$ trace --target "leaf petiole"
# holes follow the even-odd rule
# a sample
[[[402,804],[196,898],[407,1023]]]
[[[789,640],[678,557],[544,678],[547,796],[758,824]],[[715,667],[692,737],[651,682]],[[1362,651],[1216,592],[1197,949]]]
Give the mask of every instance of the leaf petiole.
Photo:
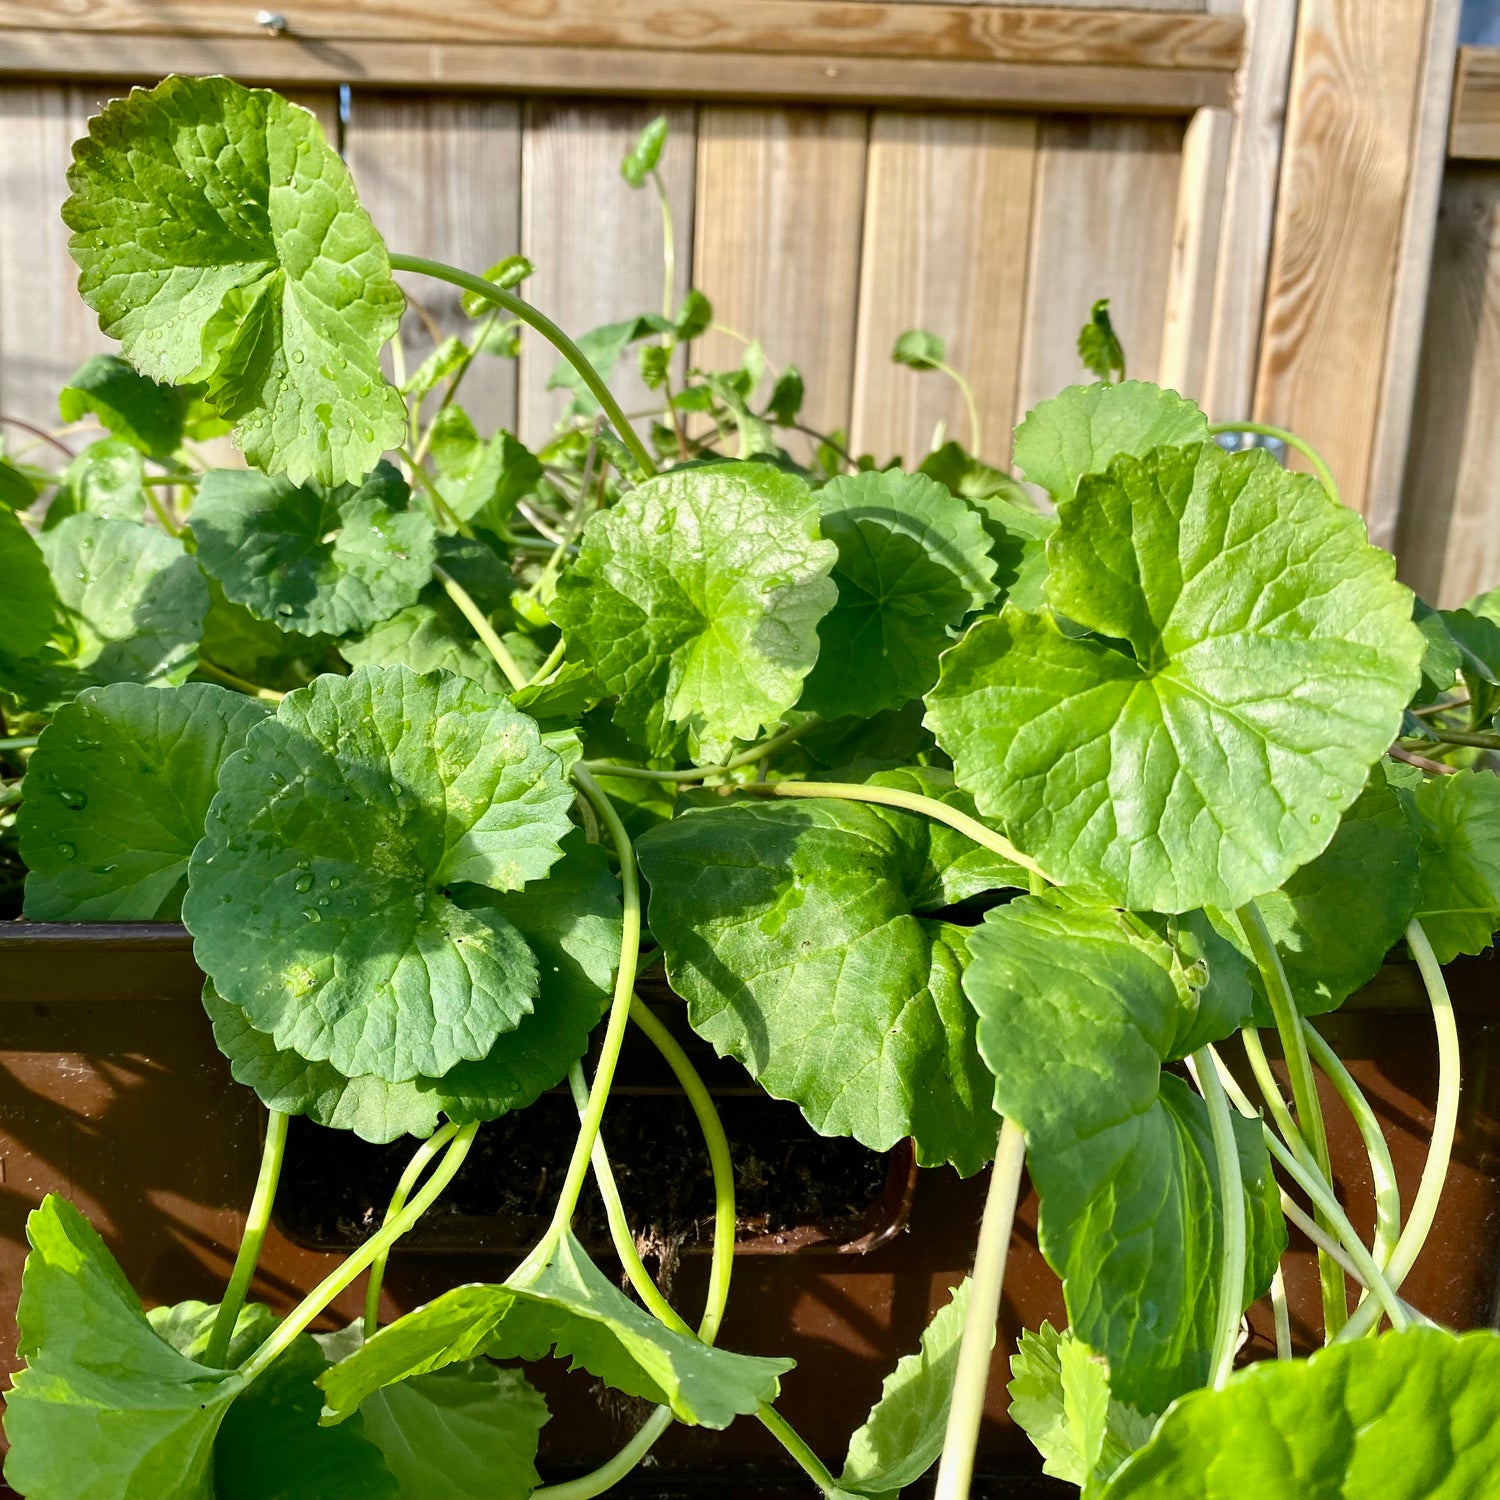
[[[1226,1095],[1211,1058],[1205,1048],[1194,1055],[1196,1074],[1207,1106],[1219,1179],[1224,1239],[1215,1334],[1210,1370],[1213,1389],[1222,1389],[1233,1370],[1241,1319],[1247,1252],[1245,1199],[1239,1154]]]
[[[448,596],[463,614],[514,690],[519,690],[528,685],[528,677],[520,668],[489,621],[466,590],[440,566],[434,565],[433,573]]]
[[[702,780],[765,760],[822,722],[816,716],[717,765],[680,770],[656,770],[602,761],[585,761],[581,763],[596,774],[625,779],[645,780],[670,783],[682,783]]]

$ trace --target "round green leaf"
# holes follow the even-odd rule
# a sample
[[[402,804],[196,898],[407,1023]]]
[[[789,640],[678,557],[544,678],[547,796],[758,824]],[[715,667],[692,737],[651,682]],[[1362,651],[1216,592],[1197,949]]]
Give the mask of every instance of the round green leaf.
[[[1212,444],[1116,460],[1107,474],[1083,478],[1048,546],[1050,609],[1073,624],[1008,608],[999,616],[980,620],[945,658],[939,684],[927,697],[929,724],[980,808],[1059,883],[1097,887],[1122,906],[1166,912],[1236,906],[1277,887],[1326,847],[1377,758],[1394,738],[1419,674],[1424,645],[1390,555],[1367,544],[1359,517],[1332,502],[1312,477],[1284,472],[1264,452],[1229,456]]]
[[[172,458],[183,441],[185,415],[190,402],[190,394],[158,383],[139,373],[118,355],[100,354],[88,359],[59,394],[59,411],[64,422],[77,422],[86,414],[93,414],[107,431],[149,457],[162,461]]]
[[[223,1000],[208,982],[203,995],[218,1045],[228,1058],[236,1081],[254,1088],[268,1109],[307,1116],[322,1126],[349,1129],[367,1141],[386,1142],[405,1134],[430,1136],[441,1115],[460,1123],[492,1119],[528,1105],[563,1079],[569,1066],[585,1052],[589,1036],[607,1006],[620,949],[621,919],[618,885],[603,852],[575,830],[564,838],[565,857],[545,879],[517,892],[501,894],[470,885],[455,893],[461,903],[492,905],[517,929],[537,959],[540,987],[533,1012],[499,1037],[486,1059],[456,1064],[443,1078],[417,1078],[398,1084],[370,1075],[348,1078],[326,1062],[311,1063],[252,1026],[242,1009]]]
[[[1466,770],[1429,779],[1402,795],[1421,842],[1420,894],[1415,911],[1440,961],[1446,963],[1461,953],[1479,954],[1490,947],[1493,934],[1500,925],[1500,779],[1487,771]]]
[[[134,446],[120,438],[111,438],[89,444],[64,470],[46,512],[45,529],[53,528],[69,515],[84,512],[112,519],[141,523],[147,507],[142,456]]]
[[[359,203],[347,170],[310,113],[267,90],[248,89],[225,78],[171,77],[152,90],[134,90],[89,121],[89,134],[75,144],[64,215],[82,296],[133,365],[156,382],[207,382],[207,397],[220,416],[239,422],[235,439],[257,468],[330,485],[357,480],[405,436],[406,409],[380,370],[379,350],[397,329],[403,306],[383,242]]]
[[[720,757],[738,739],[751,740],[794,705],[817,654],[816,626],[838,595],[828,575],[838,555],[833,543],[819,540],[817,502],[802,481],[765,464],[735,462],[683,470],[647,481],[589,520],[579,558],[562,577],[550,613],[566,634],[571,658],[590,664],[609,691],[620,696],[615,720],[654,755],[674,754],[687,730],[690,748],[702,761]]]
[[[27,769],[26,796],[17,821],[22,856],[28,866],[24,912],[31,921],[175,921],[179,915],[190,856],[202,834],[223,759],[243,745],[248,731],[269,713],[261,702],[210,684],[191,683],[168,691],[122,682],[88,690],[60,709],[42,736]]]
[[[243,1008],[252,1024],[310,1061],[328,1061],[349,1077],[373,1073],[391,1082],[442,1075],[461,1060],[481,1058],[531,1010],[538,983],[537,962],[516,928],[496,909],[462,909],[448,893],[456,882],[473,882],[506,892],[542,877],[558,858],[572,797],[559,757],[542,744],[535,722],[463,678],[363,666],[346,678],[324,677],[289,695],[224,766],[203,841],[194,854],[183,918],[195,936],[195,957],[225,998]]]
[[[342,635],[365,630],[412,604],[431,579],[436,550],[434,526],[427,514],[407,507],[410,491],[399,472],[383,460],[361,484],[326,488],[317,484],[299,486],[252,471],[216,470],[205,476],[190,519],[202,567],[220,582],[226,597],[285,630]]]
[[[995,565],[984,526],[975,510],[933,479],[889,469],[834,478],[818,492],[823,536],[839,548],[832,576],[838,590],[838,601],[818,625],[819,654],[798,706],[828,719],[851,715],[867,716],[918,698],[936,681],[939,655],[952,643],[951,630],[995,596]]]

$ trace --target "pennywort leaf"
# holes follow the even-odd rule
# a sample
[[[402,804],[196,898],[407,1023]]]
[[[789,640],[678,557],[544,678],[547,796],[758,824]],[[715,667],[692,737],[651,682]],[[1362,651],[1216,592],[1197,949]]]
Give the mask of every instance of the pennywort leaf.
[[[1420,890],[1415,912],[1441,962],[1448,962],[1460,953],[1477,954],[1486,950],[1500,921],[1500,779],[1485,771],[1463,770],[1451,776],[1434,777],[1402,795],[1420,841]]]
[[[544,876],[558,858],[572,797],[560,758],[544,745],[533,721],[463,678],[363,666],[346,678],[326,676],[288,696],[225,764],[202,842],[193,856],[183,918],[195,937],[195,955],[222,995],[283,1047],[352,1077],[373,1073],[395,1084],[418,1076],[439,1077],[460,1061],[481,1059],[532,1010],[538,984],[537,960],[516,928],[496,909],[457,905],[451,887],[465,881],[508,892]]]
[[[632,147],[621,163],[621,174],[630,186],[637,189],[643,187],[649,174],[656,169],[669,132],[669,122],[664,114],[653,119],[643,128]]]
[[[1424,643],[1389,555],[1367,544],[1359,518],[1330,500],[1315,479],[1283,471],[1263,452],[1230,456],[1209,444],[1116,459],[1106,474],[1087,477],[1059,508],[1059,529],[1047,543],[1049,615],[1025,615],[1014,607],[977,623],[945,659],[927,719],[980,808],[1060,883],[1090,883],[1124,906],[1162,911],[1233,907],[1275,888],[1328,845],[1376,759],[1394,738],[1419,673]]]
[[[18,820],[21,851],[28,867],[24,911],[31,921],[174,921],[179,916],[190,856],[202,833],[223,759],[243,746],[248,730],[268,714],[265,704],[212,685],[192,682],[169,692],[122,683],[87,690],[56,712],[27,768],[26,795]]]
[[[45,529],[52,529],[68,516],[82,512],[116,520],[141,522],[147,506],[142,456],[139,450],[122,438],[111,438],[88,444],[63,472],[46,512]]]
[[[152,90],[134,90],[90,121],[88,136],[76,143],[63,219],[74,232],[69,246],[80,271],[79,291],[128,360],[148,378],[166,383],[205,382],[207,398],[219,415],[237,422],[236,440],[256,468],[330,486],[362,480],[385,450],[401,445],[406,409],[381,372],[378,352],[398,327],[403,304],[381,239],[358,202],[349,174],[311,114],[268,90],[248,89],[225,78],[171,77]]]
[[[588,664],[610,692],[618,695],[617,722],[654,755],[671,755],[685,738],[699,759],[719,758],[736,739],[751,740],[794,705],[817,654],[817,625],[838,594],[828,576],[838,555],[836,545],[818,538],[818,504],[801,480],[763,464],[723,463],[670,473],[637,486],[614,506],[590,517],[576,564],[562,576],[550,612],[565,634],[570,656]]]
[[[431,579],[435,552],[435,528],[426,513],[408,506],[410,495],[405,479],[383,460],[363,482],[328,488],[315,483],[300,486],[252,471],[216,470],[205,476],[190,519],[201,565],[220,582],[227,597],[284,630],[341,635],[363,631],[414,602]]]
[[[891,357],[893,362],[905,365],[917,370],[931,370],[946,360],[946,346],[941,338],[925,329],[911,329],[902,333],[896,340]]]
[[[1077,341],[1079,357],[1086,368],[1102,382],[1123,381],[1125,373],[1125,356],[1108,311],[1109,299],[1098,299],[1092,306],[1089,319],[1080,330]]]
[[[0,691],[7,687],[5,662],[21,662],[43,655],[57,625],[59,602],[45,558],[35,539],[12,510],[0,506],[0,574],[6,581],[4,590],[0,592]]]
[[[94,355],[80,368],[59,394],[59,409],[63,422],[76,422],[91,413],[108,432],[144,454],[159,461],[169,460],[183,443],[184,419],[192,398],[188,392],[159,384],[136,370],[118,355]]]
[[[670,1407],[679,1422],[719,1429],[777,1397],[780,1376],[794,1366],[791,1360],[748,1356],[706,1346],[693,1337],[667,1328],[631,1301],[594,1266],[570,1231],[543,1265],[524,1268],[510,1284],[460,1286],[380,1330],[361,1350],[328,1370],[321,1380],[330,1417],[339,1421],[356,1410],[372,1393],[397,1382],[485,1354],[495,1358],[539,1359],[551,1353],[589,1371],[612,1389]]]

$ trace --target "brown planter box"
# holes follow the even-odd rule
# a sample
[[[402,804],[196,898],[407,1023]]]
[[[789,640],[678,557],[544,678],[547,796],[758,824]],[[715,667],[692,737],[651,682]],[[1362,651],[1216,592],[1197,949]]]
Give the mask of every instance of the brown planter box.
[[[49,1190],[67,1194],[96,1224],[147,1303],[219,1296],[231,1263],[258,1164],[261,1109],[251,1092],[232,1083],[198,1000],[202,980],[181,927],[10,926],[0,927],[0,1348],[10,1369],[26,1215]],[[823,1456],[836,1463],[890,1370],[971,1263],[985,1178],[962,1182],[950,1171],[915,1172],[898,1151],[857,1229],[823,1224],[741,1245],[723,1341],[729,1348],[794,1356],[799,1366],[785,1381],[784,1411]],[[1405,1290],[1431,1316],[1463,1328],[1493,1319],[1500,1225],[1500,1004],[1488,962],[1468,962],[1453,969],[1467,1067],[1456,1157],[1432,1242]],[[1419,1177],[1436,1086],[1433,1034],[1414,969],[1394,964],[1325,1026],[1382,1117],[1408,1199]],[[1070,1493],[1041,1479],[1031,1446],[1005,1417],[1005,1358],[1019,1327],[1064,1318],[1059,1288],[1035,1246],[1035,1198],[1025,1199],[1007,1277],[1004,1322],[981,1445],[979,1497]],[[808,1488],[757,1424],[742,1421],[721,1434],[674,1427],[628,1494],[668,1497],[803,1495]],[[639,1421],[639,1404],[601,1392],[591,1378],[549,1363],[536,1371],[554,1416],[542,1433],[541,1467],[550,1478],[590,1468],[616,1450]],[[517,1228],[455,1217],[435,1242],[395,1252],[385,1286],[385,1316],[392,1317],[460,1281],[500,1278],[516,1260]],[[268,1236],[253,1294],[285,1310],[339,1258],[276,1224]],[[1331,1093],[1325,1101],[1342,1193],[1361,1229],[1371,1217],[1369,1172],[1356,1133]],[[1314,1256],[1303,1244],[1287,1263],[1294,1323],[1305,1342],[1319,1307]],[[672,1297],[690,1318],[701,1304],[706,1257],[685,1253],[674,1278]],[[339,1319],[357,1316],[363,1289],[358,1285],[334,1306]],[[1269,1318],[1255,1311],[1255,1350],[1271,1349]]]

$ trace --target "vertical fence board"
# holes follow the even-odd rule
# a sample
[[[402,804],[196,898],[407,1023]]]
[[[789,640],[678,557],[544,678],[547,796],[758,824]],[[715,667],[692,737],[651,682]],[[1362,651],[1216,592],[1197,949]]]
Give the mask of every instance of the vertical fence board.
[[[95,316],[78,296],[77,274],[67,250],[68,231],[59,214],[68,192],[65,176],[74,140],[85,132],[88,118],[121,89],[105,86],[45,85],[0,87],[0,412],[49,429],[58,425],[57,392],[86,357],[114,347],[99,331]],[[30,441],[23,432],[7,427],[3,435],[12,450]]]
[[[1275,233],[1268,279],[1254,411],[1257,419],[1292,428],[1319,450],[1337,476],[1346,502],[1363,513],[1367,505],[1370,461],[1381,399],[1388,324],[1398,271],[1428,14],[1427,0],[1388,0],[1377,6],[1354,0],[1300,0]]]
[[[697,218],[694,252],[695,282],[712,301],[718,321],[763,342],[768,358],[778,367],[795,363],[807,381],[804,421],[823,431],[847,427],[850,417],[868,125],[866,111],[848,110],[716,108],[703,108],[699,128]],[[701,339],[692,356],[701,365],[724,368],[738,364],[743,347],[722,333]]]
[[[364,204],[392,250],[432,257],[477,273],[520,247],[520,117],[515,102],[481,97],[413,95],[355,91],[345,138],[345,152]],[[482,355],[465,377],[462,401],[482,430],[515,426],[516,376],[513,361]],[[462,310],[459,290],[423,277],[401,276],[402,286],[421,303],[441,336],[470,333],[474,327]],[[409,371],[434,348],[433,335],[415,307],[409,306],[401,329]]]
[[[899,453],[912,465],[927,451],[937,422],[966,444],[972,442],[964,401],[952,381],[935,372],[916,372],[890,362],[891,345],[906,327],[927,327],[947,343],[948,361],[970,381],[983,430],[985,458],[1002,463],[1007,459],[1016,388],[1038,123],[1033,116],[913,114],[879,111],[871,119],[851,439],[857,451],[872,451],[882,459]]]
[[[1106,297],[1127,357],[1129,375],[1154,379],[1161,350],[1184,127],[1180,121],[1053,117],[1043,122],[1032,228],[1031,264],[1016,421],[1037,402],[1086,377],[1076,353],[1076,335],[1096,297]]]
[[[642,313],[662,311],[664,285],[663,230],[655,188],[632,189],[621,176],[620,165],[643,126],[661,112],[669,118],[669,136],[659,167],[673,211],[676,255],[673,308],[688,289],[694,227],[694,163],[695,113],[691,105],[662,108],[647,102],[531,101],[525,111],[522,235],[525,252],[538,267],[525,293],[571,336]],[[520,367],[520,431],[527,441],[537,442],[550,433],[569,399],[568,392],[546,388],[557,359],[554,350],[530,334],[524,339]],[[628,412],[654,401],[637,374],[635,348],[625,353],[609,384]]]
[[[1494,478],[1500,471],[1500,239],[1500,166],[1450,166],[1444,183],[1437,227],[1405,487],[1407,502],[1401,513],[1398,552],[1402,577],[1427,599],[1449,608],[1500,581],[1500,495]]]

